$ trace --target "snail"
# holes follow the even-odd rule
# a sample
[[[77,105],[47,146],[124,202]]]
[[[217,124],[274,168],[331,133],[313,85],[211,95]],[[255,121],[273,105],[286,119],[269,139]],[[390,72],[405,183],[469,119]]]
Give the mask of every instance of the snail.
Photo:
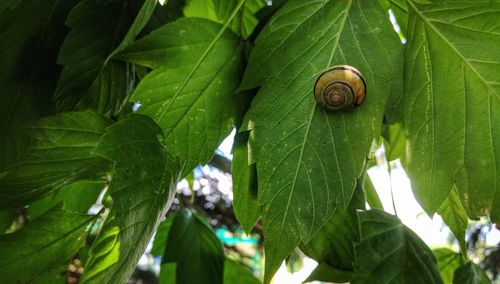
[[[347,109],[351,109],[361,105],[365,98],[366,94],[366,84],[364,79],[360,72],[354,67],[347,65],[336,65],[322,72],[316,81],[314,88],[314,94],[316,102],[322,107],[329,111],[337,111]]]

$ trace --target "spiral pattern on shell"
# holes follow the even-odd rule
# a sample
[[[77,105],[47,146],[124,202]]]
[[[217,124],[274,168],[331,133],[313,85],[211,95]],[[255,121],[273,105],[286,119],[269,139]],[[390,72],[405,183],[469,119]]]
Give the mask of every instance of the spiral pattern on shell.
[[[314,94],[316,102],[322,107],[329,111],[336,111],[355,108],[363,103],[366,95],[366,84],[364,79],[360,72],[354,67],[347,65],[338,65],[330,68],[321,73],[316,82],[314,88]]]

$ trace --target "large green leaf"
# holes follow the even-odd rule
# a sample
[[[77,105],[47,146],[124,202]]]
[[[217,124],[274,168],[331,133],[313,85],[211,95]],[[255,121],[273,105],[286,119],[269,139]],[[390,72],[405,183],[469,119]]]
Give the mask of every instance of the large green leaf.
[[[415,284],[420,283],[424,284],[433,283],[443,283],[437,266],[435,257],[425,243],[414,233],[402,224],[400,220],[396,217],[382,211],[376,210],[358,212],[360,231],[360,242],[355,247],[355,262],[354,264],[356,273],[352,283],[377,283],[381,284],[388,283],[411,283]]]
[[[176,262],[176,283],[204,284],[219,283],[223,283],[224,253],[222,245],[215,234],[213,230],[201,217],[187,209],[182,209],[176,216],[171,227],[162,261],[162,263]]]
[[[336,209],[343,210],[349,203],[357,180],[363,173],[363,166],[374,138],[379,136],[382,118],[392,81],[398,81],[401,73],[400,55],[402,47],[392,29],[384,8],[376,1],[292,1],[283,6],[267,24],[256,40],[241,88],[245,89],[262,86],[246,116],[246,127],[252,130],[254,138],[251,142],[257,161],[259,194],[264,205],[263,221],[266,240],[266,281],[268,281],[283,259],[301,240],[307,242],[325,224]],[[362,72],[367,82],[367,98],[362,106],[352,111],[330,113],[316,105],[313,94],[313,86],[318,75],[325,69],[338,64],[350,64]]]
[[[62,46],[59,54],[58,63],[64,66],[54,97],[58,104],[58,109],[63,110],[71,109],[76,107],[83,108],[90,106],[99,106],[100,111],[104,113],[112,111],[113,116],[117,114],[128,94],[127,89],[127,83],[121,78],[128,78],[127,72],[129,67],[123,62],[112,63],[113,66],[106,66],[110,56],[128,46],[135,38],[146,24],[156,5],[156,0],[145,0],[143,5],[136,15],[129,13],[128,1],[85,0],[79,3],[70,13],[66,23],[71,29]]]
[[[247,233],[249,234],[261,215],[260,205],[258,201],[257,188],[257,175],[255,162],[254,164],[249,164],[249,156],[250,154],[247,145],[249,137],[249,132],[236,133],[232,151],[233,157],[232,161],[233,193],[233,205],[234,213],[239,222]]]
[[[238,6],[240,2],[244,2],[243,6],[235,17],[231,19],[229,27],[235,32],[246,38],[250,35],[259,22],[255,15],[260,9],[266,6],[266,2],[262,0],[187,0],[187,4],[184,10],[184,14],[188,17],[193,17],[204,18],[221,23],[225,23],[231,16],[232,11]]]
[[[0,170],[4,169],[12,162],[28,143],[28,139],[23,131],[19,131],[22,127],[35,122],[38,117],[51,112],[47,105],[55,86],[55,78],[58,73],[58,67],[55,62],[57,48],[63,40],[66,32],[64,22],[66,15],[76,1],[45,0],[39,1],[25,0],[14,10],[8,10],[1,14],[0,21],[0,80],[0,158]],[[21,1],[1,1],[0,10],[2,5],[14,4]]]
[[[237,117],[242,98],[234,93],[241,76],[242,59],[239,39],[231,32],[219,24],[204,19],[182,18],[153,32],[126,49],[119,57],[137,64],[155,69],[143,78],[132,96],[133,101],[140,102],[141,106],[137,112],[149,115],[158,123],[165,133],[166,143],[172,153],[187,161],[186,172],[190,171],[200,163],[207,163],[222,140],[229,134]]]
[[[432,250],[437,260],[439,270],[445,284],[451,284],[453,280],[455,270],[462,265],[463,260],[461,254],[446,248],[437,249]]]
[[[127,118],[109,127],[94,150],[95,154],[116,162],[116,171],[109,187],[109,193],[112,199],[112,205],[104,224],[92,248],[83,279],[83,283],[108,283],[112,281],[118,283],[125,283],[133,271],[139,259],[142,255],[160,220],[170,206],[175,192],[175,186],[179,178],[180,166],[178,162],[173,159],[162,144],[163,134],[161,130],[152,119],[146,116],[131,113]]]
[[[76,253],[81,246],[85,244],[86,230],[88,224],[94,217],[64,211],[58,208],[54,208],[46,213],[35,221],[27,225],[17,232],[10,234],[0,235],[0,246],[1,250],[0,267],[0,281],[3,283],[30,283],[38,276],[69,262],[70,258]]]
[[[34,201],[67,184],[79,179],[94,179],[102,178],[110,163],[102,158],[91,155],[92,150],[99,140],[106,127],[110,125],[111,121],[91,111],[83,112],[69,112],[50,117],[42,118],[34,127],[28,128],[33,140],[27,151],[9,168],[7,175],[0,179],[0,210],[22,206]]]
[[[409,173],[415,195],[427,213],[431,216],[441,206],[455,185],[469,216],[473,218],[490,213],[493,220],[498,220],[500,216],[499,206],[492,207],[494,200],[500,204],[500,75],[500,50],[498,46],[500,39],[500,4],[492,1],[460,1],[423,4],[407,1],[409,17],[405,73],[405,125],[408,138],[408,155]]]

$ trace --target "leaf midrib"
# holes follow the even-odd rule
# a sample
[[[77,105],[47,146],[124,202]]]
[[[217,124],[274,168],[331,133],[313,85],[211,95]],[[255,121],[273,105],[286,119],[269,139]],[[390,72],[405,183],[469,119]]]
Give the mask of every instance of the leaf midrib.
[[[158,117],[158,121],[161,121],[170,108],[172,106],[173,102],[177,100],[177,98],[191,79],[199,67],[222,36],[227,29],[230,23],[245,2],[245,0],[241,0],[237,7],[233,11],[231,15],[224,25],[220,30],[216,36],[209,45],[202,55],[198,60],[184,81],[182,82],[177,91],[174,95],[172,99],[166,107],[163,110]]]
[[[300,169],[306,143],[308,138],[308,134],[311,126],[312,119],[316,110],[317,106],[315,103],[308,118],[308,123],[302,144],[296,169],[294,176],[293,181],[285,209],[284,215],[280,229],[280,237],[282,236],[283,228],[288,214],[288,210],[290,207],[290,205],[298,175]],[[327,68],[331,65],[336,50],[339,44],[340,36],[341,38],[344,28],[344,26],[348,18],[349,13],[352,4],[352,0],[348,4],[344,11],[345,14],[343,19],[342,19],[338,34],[334,44],[332,50],[328,63]],[[303,236],[304,239],[307,240],[311,238],[312,228],[307,236]],[[295,219],[296,224],[300,229],[300,226],[297,219]],[[311,227],[315,225],[312,223]],[[327,183],[329,181],[324,181]]]

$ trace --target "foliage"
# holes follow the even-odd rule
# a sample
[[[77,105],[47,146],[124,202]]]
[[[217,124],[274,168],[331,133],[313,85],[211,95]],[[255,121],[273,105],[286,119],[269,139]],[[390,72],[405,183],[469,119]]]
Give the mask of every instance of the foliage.
[[[200,165],[211,163],[219,143],[237,127],[232,164],[224,170],[233,172],[234,214],[249,234],[256,224],[263,231],[265,243],[265,283],[269,283],[280,264],[297,248],[320,263],[308,280],[362,283],[487,283],[487,276],[480,266],[468,260],[465,236],[468,220],[486,216],[494,223],[500,220],[500,2],[495,0],[432,1],[428,0],[307,0],[272,1],[270,8],[264,0],[171,0],[162,5],[155,0],[10,0],[0,3],[0,256],[0,282],[66,281],[60,277],[65,265],[83,262],[84,272],[76,277],[83,283],[126,283],[156,231],[153,254],[162,257],[161,283],[254,283],[258,280],[237,262],[226,256],[218,238],[194,202],[178,197],[182,204],[167,214],[176,194],[176,184]],[[447,250],[432,251],[396,217],[384,212],[376,192],[365,177],[378,141],[383,141],[389,160],[400,158],[410,177],[415,196],[428,215],[439,214],[458,240],[462,254]],[[353,65],[364,75],[367,89],[366,102],[354,109],[330,113],[316,104],[312,92],[317,76],[326,68],[341,64]],[[390,8],[402,29],[395,34],[387,12]],[[101,210],[87,211],[100,195]]]

